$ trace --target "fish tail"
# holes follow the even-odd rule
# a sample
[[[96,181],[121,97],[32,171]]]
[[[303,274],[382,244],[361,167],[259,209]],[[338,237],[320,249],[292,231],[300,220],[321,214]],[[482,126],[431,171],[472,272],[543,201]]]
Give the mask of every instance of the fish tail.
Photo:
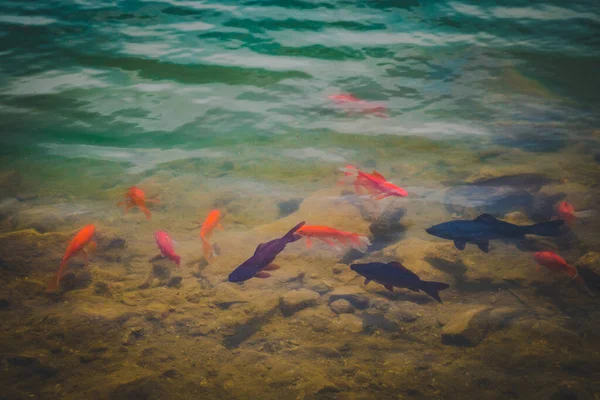
[[[200,236],[203,243],[203,250],[206,261],[210,263],[214,254],[214,250],[211,244],[206,240],[204,236]]]
[[[176,264],[178,266],[180,266],[181,258],[180,256],[175,256],[174,255],[173,260]]]
[[[293,242],[301,239],[303,237],[299,234],[294,233],[305,225],[305,221],[302,221],[293,228],[287,233],[283,236],[288,242]]]
[[[524,227],[524,234],[531,234],[541,236],[558,236],[562,234],[562,228],[565,222],[563,219],[558,219]]]
[[[420,289],[432,297],[441,304],[442,302],[438,292],[446,289],[449,288],[449,285],[445,283],[429,281],[421,281]]]
[[[146,216],[147,220],[148,218],[149,220],[152,215],[148,209],[148,207],[140,207]]]
[[[361,250],[366,250],[367,247],[371,245],[370,240],[365,236],[359,236],[358,234],[354,234],[350,236],[350,239],[356,249]]]
[[[60,264],[59,270],[57,272],[50,280],[46,290],[46,292],[50,293],[58,291],[58,289],[60,285],[60,281],[67,265],[68,260],[64,259],[63,259]]]

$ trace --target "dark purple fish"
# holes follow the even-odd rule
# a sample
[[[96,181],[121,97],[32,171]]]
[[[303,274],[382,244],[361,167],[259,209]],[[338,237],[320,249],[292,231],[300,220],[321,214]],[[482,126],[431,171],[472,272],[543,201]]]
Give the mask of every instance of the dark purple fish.
[[[349,267],[354,271],[366,278],[364,283],[367,284],[372,280],[385,286],[385,288],[392,292],[394,287],[406,288],[412,291],[418,292],[420,290],[426,293],[442,304],[442,302],[439,296],[439,292],[446,289],[450,286],[445,283],[421,280],[417,275],[398,262],[383,263],[379,262],[372,262],[361,264],[353,264]]]
[[[242,282],[250,279],[254,277],[261,278],[267,278],[271,275],[266,271],[280,268],[272,263],[280,252],[284,250],[285,246],[302,238],[299,234],[294,233],[306,223],[302,221],[281,238],[272,240],[268,242],[260,244],[256,249],[254,255],[239,266],[230,274],[228,280],[231,282]]]

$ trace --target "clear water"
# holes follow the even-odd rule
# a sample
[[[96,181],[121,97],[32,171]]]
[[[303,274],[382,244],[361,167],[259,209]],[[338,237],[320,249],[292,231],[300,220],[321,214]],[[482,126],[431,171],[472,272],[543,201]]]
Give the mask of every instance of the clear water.
[[[598,283],[600,135],[599,110],[600,13],[595,1],[494,2],[422,1],[75,1],[1,2],[0,9],[0,289],[2,386],[8,388],[0,398],[368,398],[598,398]],[[429,226],[456,218],[472,218],[485,211],[512,223],[527,224],[556,218],[555,204],[565,199],[583,214],[558,238],[531,237],[526,244],[494,241],[488,255],[469,244],[464,252],[424,231]],[[301,220],[367,235],[373,244],[365,254],[333,249],[321,243],[308,250],[303,241],[288,246],[276,261],[282,266],[268,279],[253,279],[242,286],[226,282],[227,274],[251,255],[258,244],[279,236]],[[441,294],[443,304],[402,288],[392,294],[376,283],[367,284],[347,267],[350,262],[398,260],[424,279],[443,281],[452,286]],[[408,198],[371,202],[351,196],[352,186],[337,186],[341,167],[349,162],[367,171],[375,169],[409,192]],[[75,256],[59,295],[43,293],[76,229],[94,222],[99,246],[87,267]],[[579,268],[595,298],[562,274],[536,268],[532,252],[551,249]],[[222,210],[224,230],[213,234],[219,256],[207,266],[196,226],[214,207]],[[132,184],[158,200],[148,221],[137,209],[126,214],[116,204]],[[450,189],[476,180],[527,173],[541,174],[550,179],[536,186],[519,177],[490,189]],[[181,269],[158,259],[153,232],[167,230],[183,260]],[[387,118],[334,103],[328,96],[345,93],[386,108]],[[288,315],[285,296],[299,289],[311,290],[308,307]],[[336,314],[330,304],[338,298],[351,299],[353,313]],[[462,325],[471,344],[448,343],[449,332]]]

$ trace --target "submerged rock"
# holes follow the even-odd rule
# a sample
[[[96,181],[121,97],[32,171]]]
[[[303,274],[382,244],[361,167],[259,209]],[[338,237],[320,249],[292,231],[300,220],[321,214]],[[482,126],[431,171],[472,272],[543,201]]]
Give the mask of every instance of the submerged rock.
[[[329,298],[329,302],[333,302],[339,299],[343,299],[348,301],[355,307],[359,309],[366,309],[369,305],[369,299],[367,295],[364,290],[355,286],[341,286],[333,290]]]
[[[307,289],[299,289],[290,292],[280,298],[280,307],[282,311],[285,316],[290,316],[299,311],[308,307],[314,306],[318,304],[320,297],[318,293]]]
[[[293,198],[288,200],[278,202],[277,205],[279,209],[279,218],[285,217],[299,210],[300,205],[304,199],[302,198]]]
[[[331,310],[337,314],[355,313],[354,312],[354,308],[351,303],[347,300],[343,299],[339,299],[330,303],[330,306]]]
[[[121,342],[124,345],[130,345],[134,343],[136,338],[138,338],[142,336],[143,329],[140,327],[132,327],[127,329],[123,335]]]
[[[490,309],[486,307],[477,307],[453,318],[445,325],[442,331],[442,344],[461,346],[469,346],[473,347],[480,343],[486,335],[488,328],[488,318]]]
[[[129,400],[133,399],[156,400],[172,398],[171,394],[168,390],[164,382],[157,377],[146,377],[138,379],[117,386],[110,395],[110,399],[115,400]]]

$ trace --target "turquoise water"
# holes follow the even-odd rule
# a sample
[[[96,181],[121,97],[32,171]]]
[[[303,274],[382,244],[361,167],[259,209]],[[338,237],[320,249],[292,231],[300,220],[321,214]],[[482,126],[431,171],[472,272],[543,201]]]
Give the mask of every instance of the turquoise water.
[[[0,4],[0,262],[4,344],[0,348],[9,398],[336,398],[530,398],[534,394],[553,399],[598,398],[598,301],[562,275],[536,270],[531,252],[550,248],[578,267],[598,297],[600,130],[600,14],[596,1],[490,2],[428,1],[99,1],[27,2],[5,1]],[[535,238],[525,246],[493,242],[489,255],[469,245],[464,252],[425,233],[427,227],[456,218],[472,218],[485,211],[512,223],[527,224],[557,218],[555,207],[559,200],[568,200],[582,216],[559,238]],[[326,225],[368,236],[374,245],[364,254],[319,245],[309,251],[302,241],[287,247],[272,278],[239,286],[224,282],[227,275],[251,254],[258,243],[280,236],[302,219],[313,225]],[[422,277],[449,283],[442,306],[400,288],[390,295],[378,284],[365,285],[347,266],[356,260],[399,261]],[[88,268],[73,260],[71,280],[56,298],[42,293],[48,278],[55,272],[71,236],[89,222],[97,225],[99,247]],[[375,169],[409,192],[408,198],[370,202],[353,197],[352,186],[335,185],[348,162],[370,172]],[[206,266],[196,226],[214,207],[222,210],[224,231],[215,233],[219,261]],[[158,229],[171,233],[182,256],[182,270],[149,260],[158,253],[151,234]],[[450,192],[450,188],[483,179],[528,173],[540,174],[549,180],[534,186],[518,177],[501,188]],[[116,204],[133,184],[161,202],[151,205],[151,221],[135,210],[126,215]],[[465,349],[440,340],[470,315],[479,324],[476,344]],[[299,288],[319,295],[291,317],[279,309],[286,295]],[[333,101],[329,96],[347,93],[385,110],[385,116]],[[350,300],[352,313],[339,313],[329,306],[337,299]],[[158,278],[163,267],[182,282],[167,285]]]

